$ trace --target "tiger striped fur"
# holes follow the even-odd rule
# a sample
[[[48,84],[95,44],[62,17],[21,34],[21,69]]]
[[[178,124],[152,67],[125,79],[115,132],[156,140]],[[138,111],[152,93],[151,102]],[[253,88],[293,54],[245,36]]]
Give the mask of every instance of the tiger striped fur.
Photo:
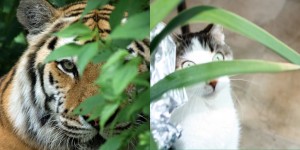
[[[76,67],[76,58],[72,57],[44,64],[44,61],[50,52],[63,45],[70,43],[80,43],[73,38],[61,38],[57,37],[52,34],[78,21],[82,12],[86,6],[86,2],[77,2],[61,8],[55,8],[44,0],[21,0],[18,8],[17,15],[19,21],[25,28],[28,32],[27,39],[28,43],[28,47],[19,60],[9,73],[0,79],[0,149],[21,150],[29,149],[54,150],[71,150],[78,149],[91,150],[96,149],[105,141],[106,135],[99,135],[97,129],[87,122],[83,116],[77,116],[71,115],[72,110],[88,97],[97,93],[98,88],[92,81],[98,77],[100,64],[88,64],[82,76],[78,77],[78,73]],[[115,7],[110,5],[106,5],[100,9],[94,10],[86,15],[83,19],[85,25],[92,29],[98,28],[100,37],[104,38],[110,33],[109,16]],[[128,48],[131,53],[142,55],[148,62],[150,56],[149,45],[149,41],[145,40],[131,43]],[[79,41],[83,44],[86,42]]]

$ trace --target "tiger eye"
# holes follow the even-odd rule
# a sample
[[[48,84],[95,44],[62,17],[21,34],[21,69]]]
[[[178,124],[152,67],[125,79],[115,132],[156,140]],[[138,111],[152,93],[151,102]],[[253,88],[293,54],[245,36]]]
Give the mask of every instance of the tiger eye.
[[[73,63],[69,61],[64,61],[62,65],[64,69],[69,70],[73,70],[75,66],[74,63]]]

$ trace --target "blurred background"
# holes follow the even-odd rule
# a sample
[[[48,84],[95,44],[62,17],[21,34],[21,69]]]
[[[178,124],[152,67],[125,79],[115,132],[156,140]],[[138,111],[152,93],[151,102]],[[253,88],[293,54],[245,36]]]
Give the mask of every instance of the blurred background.
[[[241,75],[232,77],[233,96],[236,101],[236,106],[239,114],[242,129],[241,136],[240,148],[287,149],[300,149],[300,81],[300,71],[296,72],[291,72],[275,74],[263,74]],[[224,0],[220,1],[214,0],[186,0],[187,8],[199,5],[210,5],[226,9],[235,13],[253,22],[263,28],[288,45],[300,53],[300,1],[298,0],[246,0]],[[258,43],[235,33],[229,31],[225,29],[225,39],[227,43],[232,49],[234,53],[235,59],[258,59],[285,62],[284,60],[272,52],[267,48]],[[195,24],[190,26],[191,32],[201,30],[206,25],[200,24]],[[164,21],[167,22],[178,13],[175,11]],[[176,32],[180,33],[178,29]]]

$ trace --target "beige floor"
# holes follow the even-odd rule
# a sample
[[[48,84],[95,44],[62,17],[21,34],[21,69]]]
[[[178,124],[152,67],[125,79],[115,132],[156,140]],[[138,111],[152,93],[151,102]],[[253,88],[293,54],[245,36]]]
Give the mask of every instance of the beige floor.
[[[240,147],[245,148],[297,149],[300,149],[300,71],[294,72],[274,74],[261,74],[236,76],[232,79],[241,79],[246,81],[233,81],[234,94],[238,102],[237,106],[242,125],[242,135]],[[187,0],[188,6],[190,7],[202,4],[215,6],[230,10],[250,20],[268,31],[294,49],[300,52],[300,0],[210,0]],[[272,52],[267,48],[258,43],[231,32],[225,31],[227,44],[232,47],[236,59],[260,59],[285,62],[285,61]],[[192,31],[200,30],[203,26],[198,25],[192,25]],[[167,21],[172,17],[169,17],[165,20]],[[174,12],[172,16],[176,14]]]

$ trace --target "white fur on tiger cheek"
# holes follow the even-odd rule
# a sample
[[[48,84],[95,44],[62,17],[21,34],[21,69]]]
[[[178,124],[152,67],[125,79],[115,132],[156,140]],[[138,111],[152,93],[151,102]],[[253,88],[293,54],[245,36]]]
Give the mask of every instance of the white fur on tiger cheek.
[[[28,80],[28,76],[24,75],[24,72],[26,72],[27,67],[20,67],[16,69],[15,79],[12,81],[13,87],[11,95],[8,104],[8,108],[9,118],[14,128],[22,138],[27,138],[26,135],[25,131],[26,125],[26,120],[27,118],[23,111],[24,106],[28,108],[32,107],[31,106],[31,96],[29,92],[23,92],[26,91],[30,91],[31,87],[30,86],[30,81]],[[33,111],[30,108],[27,113],[32,117],[30,119],[37,121],[37,114]],[[26,66],[28,58],[24,57],[21,60],[19,65],[24,66]],[[34,128],[38,128],[37,124]]]

